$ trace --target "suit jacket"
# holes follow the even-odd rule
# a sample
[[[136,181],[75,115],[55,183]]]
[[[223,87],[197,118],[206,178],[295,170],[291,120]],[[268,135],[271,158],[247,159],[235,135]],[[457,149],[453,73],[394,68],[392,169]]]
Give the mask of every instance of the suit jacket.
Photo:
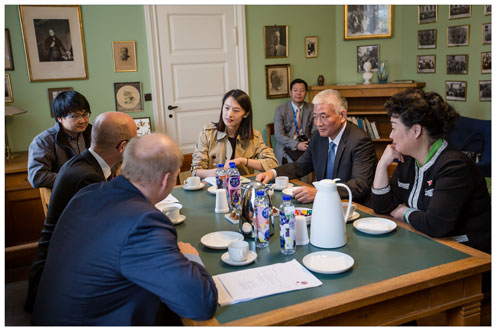
[[[275,111],[274,124],[275,137],[277,141],[275,151],[275,155],[280,165],[284,156],[290,163],[293,160],[285,153],[284,148],[287,147],[294,150],[298,142],[298,141],[294,139],[296,128],[294,120],[294,112],[290,101],[277,107]],[[304,134],[308,137],[310,137],[315,128],[313,120],[313,104],[311,104],[304,102],[301,112],[301,123],[300,134]]]
[[[111,181],[94,184],[80,190],[69,203],[60,217],[52,237],[45,267],[36,298],[32,316],[32,323],[38,325],[153,325],[161,300],[172,311],[181,317],[204,321],[214,315],[217,305],[217,292],[214,281],[200,264],[188,260],[179,250],[176,231],[170,220],[150,203],[134,185],[121,175]]]
[[[370,199],[370,194],[377,162],[377,158],[373,144],[369,136],[362,130],[352,123],[348,121],[337,149],[333,171],[333,178],[340,178],[342,183],[346,184],[351,189],[353,201],[364,204],[368,204]],[[287,176],[291,178],[301,178],[315,170],[315,176],[318,181],[325,178],[329,145],[329,141],[328,137],[321,137],[317,131],[312,134],[312,136],[309,147],[298,161],[286,164],[275,169],[278,176]],[[339,188],[339,193],[342,198],[348,198],[348,194],[346,190]]]
[[[82,188],[90,184],[105,181],[103,172],[98,162],[87,149],[80,154],[73,157],[62,166],[56,178],[48,207],[47,214],[41,234],[35,258],[31,267],[29,275],[29,279],[28,296],[25,305],[25,310],[31,312],[41,276],[46,260],[47,253],[51,237],[60,216],[63,211],[73,196]]]

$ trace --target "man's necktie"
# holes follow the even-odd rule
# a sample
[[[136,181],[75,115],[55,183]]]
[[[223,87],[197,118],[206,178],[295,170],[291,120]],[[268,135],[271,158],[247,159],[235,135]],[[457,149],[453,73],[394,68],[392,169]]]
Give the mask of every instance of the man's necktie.
[[[333,142],[331,142],[329,148],[327,161],[327,165],[326,178],[331,179],[332,179],[332,174],[334,165],[335,155],[335,150],[336,144]]]
[[[301,130],[301,107],[298,107],[297,110],[296,116],[297,120],[298,130]],[[299,134],[301,134],[300,132]]]

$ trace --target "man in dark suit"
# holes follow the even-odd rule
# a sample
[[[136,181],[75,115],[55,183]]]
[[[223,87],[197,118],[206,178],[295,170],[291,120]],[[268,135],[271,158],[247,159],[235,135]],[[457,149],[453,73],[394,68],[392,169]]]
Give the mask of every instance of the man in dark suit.
[[[161,301],[171,311],[181,317],[199,320],[209,319],[215,312],[217,305],[217,291],[214,281],[202,265],[197,251],[189,244],[177,242],[177,233],[171,221],[153,205],[168,196],[175,185],[182,161],[182,155],[177,145],[165,135],[156,133],[132,139],[125,149],[120,175],[111,181],[93,184],[80,190],[71,200],[60,217],[52,237],[44,271],[41,278],[32,316],[32,324],[37,325],[149,325],[154,323]]]
[[[313,104],[306,103],[305,99],[307,92],[308,85],[304,80],[297,78],[292,81],[290,85],[290,91],[291,101],[278,106],[275,111],[274,124],[275,137],[277,141],[275,152],[276,157],[280,165],[290,162],[296,161],[304,152],[308,148],[309,138],[314,130],[313,119]]]
[[[90,148],[68,160],[61,168],[56,178],[52,192],[47,214],[41,234],[35,258],[30,270],[28,294],[25,306],[26,311],[31,312],[32,310],[40,278],[45,264],[50,241],[52,234],[60,216],[72,197],[82,188],[90,184],[104,181],[111,176],[111,168],[121,161],[123,152],[128,141],[137,135],[137,128],[133,119],[128,114],[117,112],[106,112],[97,117],[92,128],[92,138]]]
[[[313,100],[314,106],[314,119],[317,130],[312,136],[309,147],[298,161],[286,164],[279,167],[257,175],[256,179],[267,183],[276,176],[287,176],[291,178],[299,178],[315,171],[316,180],[327,178],[340,178],[342,183],[346,184],[351,189],[353,201],[366,204],[370,201],[370,191],[377,163],[377,159],[373,143],[367,134],[352,123],[346,120],[347,110],[347,100],[337,91],[329,89],[320,92]],[[302,187],[294,192],[295,198],[301,202],[308,203],[313,202],[316,192],[316,187]],[[348,198],[346,191],[340,188],[339,192],[342,198]]]

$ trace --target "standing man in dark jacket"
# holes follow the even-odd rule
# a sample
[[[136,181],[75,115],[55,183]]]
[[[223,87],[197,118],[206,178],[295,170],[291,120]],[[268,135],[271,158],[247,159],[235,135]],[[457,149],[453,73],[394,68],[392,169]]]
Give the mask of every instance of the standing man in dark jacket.
[[[75,155],[79,154],[90,146],[91,134],[91,126],[89,123],[89,118],[91,114],[90,105],[83,95],[75,91],[65,91],[58,94],[54,100],[52,106],[56,123],[53,127],[46,130],[36,136],[33,140],[29,147],[28,162],[28,180],[34,188],[45,187],[52,188],[58,171],[66,161]]]
[[[53,232],[60,216],[72,197],[82,188],[93,183],[105,181],[110,177],[112,167],[122,161],[122,155],[128,141],[137,135],[137,128],[135,122],[129,115],[119,112],[104,112],[97,117],[92,128],[92,138],[91,147],[80,154],[72,158],[63,165],[56,178],[48,208],[47,214],[41,234],[35,258],[30,270],[28,296],[25,305],[25,310],[31,313],[39,282],[45,264],[50,241]]]

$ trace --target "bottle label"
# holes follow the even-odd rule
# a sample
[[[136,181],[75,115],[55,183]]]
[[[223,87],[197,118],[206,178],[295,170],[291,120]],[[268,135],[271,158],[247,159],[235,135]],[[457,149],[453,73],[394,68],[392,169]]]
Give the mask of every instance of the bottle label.
[[[221,176],[216,176],[216,185],[218,189],[224,189],[227,187],[225,187],[227,176],[225,175]]]
[[[269,242],[270,235],[269,222],[270,221],[269,216],[269,208],[266,206],[257,206],[256,209],[256,240],[259,242]]]
[[[228,179],[228,188],[229,202],[232,208],[235,209],[239,209],[240,207],[241,202],[240,181],[240,176],[230,176]]]
[[[281,209],[279,215],[280,215],[280,243],[281,249],[287,250],[296,249],[295,234],[295,208],[291,206],[292,207],[285,207],[283,212],[282,207]]]

